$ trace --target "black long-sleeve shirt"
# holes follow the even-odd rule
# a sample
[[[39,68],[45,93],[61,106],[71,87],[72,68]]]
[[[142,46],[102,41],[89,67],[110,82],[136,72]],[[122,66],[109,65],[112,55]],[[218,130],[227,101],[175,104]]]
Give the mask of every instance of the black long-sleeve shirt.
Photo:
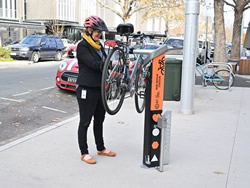
[[[84,39],[78,44],[77,49],[77,56],[79,68],[79,74],[76,83],[83,86],[92,87],[101,87],[101,85],[102,69],[104,64],[103,59],[93,47]],[[107,56],[104,50],[103,46],[101,46],[101,50],[106,59],[106,55]]]

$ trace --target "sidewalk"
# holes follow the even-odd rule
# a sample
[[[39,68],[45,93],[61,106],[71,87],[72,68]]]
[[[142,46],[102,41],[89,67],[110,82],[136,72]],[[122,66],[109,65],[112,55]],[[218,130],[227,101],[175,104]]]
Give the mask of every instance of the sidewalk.
[[[162,173],[154,169],[147,169],[141,168],[142,161],[144,114],[136,113],[133,99],[126,99],[121,111],[115,116],[106,116],[104,132],[106,147],[118,153],[116,158],[110,158],[96,155],[92,131],[92,124],[89,130],[89,147],[90,153],[97,161],[97,165],[89,165],[81,161],[77,141],[77,128],[80,117],[76,116],[52,127],[29,136],[28,140],[7,149],[0,146],[0,187],[13,188],[36,188],[55,187],[66,188],[70,187],[105,188],[190,188],[250,188],[250,88],[233,87],[231,91],[221,91],[212,86],[208,87],[195,86],[194,108],[195,114],[191,115],[185,115],[179,114],[180,102],[170,101],[164,101],[164,109],[172,110],[172,120],[170,152],[170,164],[165,166]]]

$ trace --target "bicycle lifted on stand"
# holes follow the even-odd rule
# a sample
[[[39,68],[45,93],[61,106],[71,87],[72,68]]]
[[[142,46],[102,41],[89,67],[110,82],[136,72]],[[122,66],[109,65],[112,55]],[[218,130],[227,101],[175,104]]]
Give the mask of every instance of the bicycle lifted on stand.
[[[144,65],[144,61],[145,57],[143,53],[138,55],[133,69],[132,70],[131,75],[129,69],[129,56],[130,52],[128,38],[131,37],[136,38],[140,37],[140,48],[144,48],[142,42],[144,37],[148,37],[152,38],[157,37],[165,37],[165,35],[158,35],[152,34],[150,35],[142,33],[143,34],[133,34],[134,29],[132,24],[120,24],[117,28],[117,33],[126,38],[126,41],[119,40],[106,42],[107,45],[112,47],[111,51],[108,55],[105,62],[102,75],[101,91],[103,104],[106,111],[111,115],[116,114],[120,109],[123,103],[126,94],[129,94],[129,97],[135,97],[135,106],[138,113],[144,112],[145,104],[145,95],[146,83],[148,71],[148,66]]]

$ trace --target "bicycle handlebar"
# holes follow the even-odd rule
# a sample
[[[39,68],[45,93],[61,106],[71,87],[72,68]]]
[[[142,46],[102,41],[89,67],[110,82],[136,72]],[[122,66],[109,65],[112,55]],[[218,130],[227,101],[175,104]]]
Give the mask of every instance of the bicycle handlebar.
[[[132,36],[133,38],[137,38],[141,37],[139,38],[149,37],[150,39],[154,39],[156,37],[160,37],[158,38],[162,37],[166,37],[166,35],[164,34],[147,34],[143,33],[139,34],[133,34],[133,33],[129,36]]]

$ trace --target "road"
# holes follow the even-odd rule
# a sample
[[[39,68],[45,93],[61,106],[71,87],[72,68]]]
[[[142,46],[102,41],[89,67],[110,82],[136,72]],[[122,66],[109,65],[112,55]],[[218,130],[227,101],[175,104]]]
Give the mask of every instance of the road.
[[[0,93],[0,145],[4,144],[23,136],[35,131],[45,126],[49,126],[62,120],[72,116],[78,112],[78,107],[74,92],[63,91],[57,88],[55,84],[55,77],[58,66],[62,62],[52,61],[44,61],[34,64],[29,64],[27,63],[15,65],[0,65],[0,84],[1,88]]]

